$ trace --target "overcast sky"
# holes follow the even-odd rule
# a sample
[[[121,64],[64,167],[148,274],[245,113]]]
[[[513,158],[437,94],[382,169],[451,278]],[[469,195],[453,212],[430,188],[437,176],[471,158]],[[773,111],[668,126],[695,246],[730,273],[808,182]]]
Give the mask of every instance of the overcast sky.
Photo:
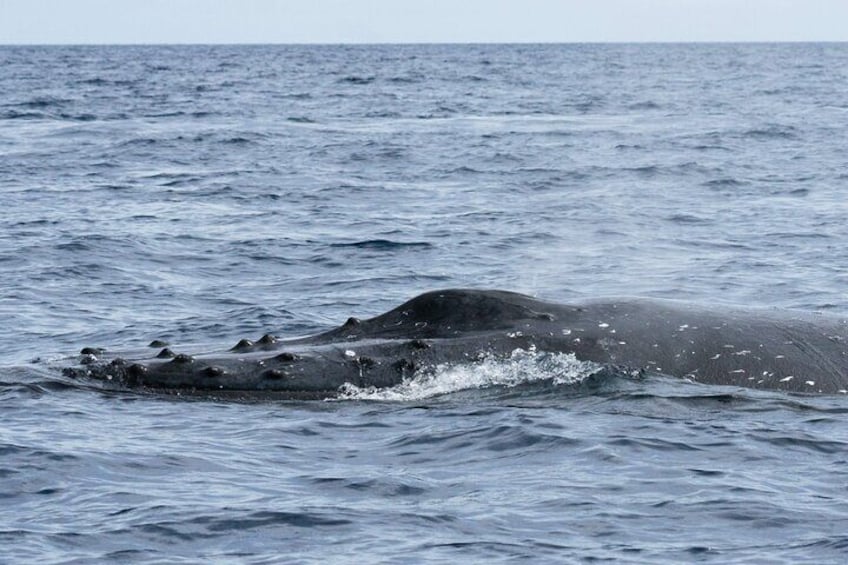
[[[465,42],[714,41],[848,41],[848,0],[0,0],[0,44],[58,43],[266,43]]]

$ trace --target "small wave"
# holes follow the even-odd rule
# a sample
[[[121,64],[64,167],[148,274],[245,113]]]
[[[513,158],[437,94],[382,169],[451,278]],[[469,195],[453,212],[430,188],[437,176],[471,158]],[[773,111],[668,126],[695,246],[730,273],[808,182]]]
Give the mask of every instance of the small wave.
[[[395,76],[387,79],[388,82],[396,84],[413,84],[418,83],[423,81],[422,77],[416,76]]]
[[[100,86],[106,85],[111,83],[111,81],[100,77],[91,77],[93,78],[82,79],[76,82],[79,84],[87,85]]]
[[[187,114],[183,111],[177,110],[176,111],[160,112],[156,112],[143,114],[143,117],[148,118],[164,118],[179,117],[183,117]]]
[[[448,170],[447,173],[450,175],[475,174],[478,174],[482,172],[474,168],[464,165]]]
[[[415,247],[423,247],[427,248],[432,247],[432,244],[425,242],[401,242],[384,239],[374,239],[348,243],[335,243],[330,245],[330,247],[339,248],[352,248],[382,250],[391,250]]]
[[[243,532],[250,529],[267,527],[277,525],[288,525],[306,528],[312,528],[322,526],[337,526],[350,524],[350,520],[329,515],[325,513],[291,512],[261,510],[237,516],[200,516],[188,522],[206,527],[209,531],[218,532]]]
[[[376,118],[393,119],[397,119],[402,118],[402,114],[399,112],[381,109],[367,112],[364,115],[365,118],[372,119]]]
[[[7,120],[15,120],[22,119],[20,120],[33,119],[44,119],[49,118],[47,114],[40,112],[29,112],[27,111],[23,112],[14,110],[10,110],[0,114],[0,119]]]
[[[723,188],[730,188],[735,187],[742,186],[747,183],[733,178],[717,178],[719,179],[714,179],[704,182],[703,186],[710,188],[714,188],[718,189]]]
[[[604,369],[602,365],[577,359],[573,353],[557,353],[539,352],[535,348],[514,350],[507,359],[488,355],[478,362],[458,365],[440,364],[413,377],[394,387],[381,389],[370,387],[361,388],[350,384],[343,385],[339,399],[390,401],[412,401],[425,399],[470,389],[481,389],[493,387],[505,387],[510,388],[541,381],[550,381],[556,386],[578,384]]]
[[[161,141],[153,138],[145,137],[139,137],[126,140],[120,143],[119,147],[146,146],[152,146],[160,143]]]
[[[793,139],[797,138],[797,129],[791,126],[785,126],[774,124],[772,124],[765,127],[759,128],[754,128],[744,132],[743,137],[766,140],[767,139]]]
[[[90,251],[90,246],[86,243],[79,240],[74,240],[67,242],[62,242],[55,245],[55,249],[62,251]]]
[[[345,78],[340,79],[340,82],[358,85],[366,85],[374,82],[376,77],[372,76],[365,77],[355,76],[343,77]]]
[[[72,100],[68,99],[49,97],[38,97],[19,103],[9,105],[11,106],[15,106],[20,108],[33,109],[37,110],[61,106],[68,103],[72,102]]]
[[[306,92],[295,92],[293,93],[279,94],[275,96],[277,98],[299,100],[308,100],[314,97],[313,96],[312,93]]]
[[[829,455],[834,455],[844,453],[846,449],[846,442],[839,440],[832,440],[816,437],[804,437],[799,434],[786,435],[764,434],[753,437],[757,441],[771,445],[781,449],[790,449],[794,451],[807,451],[816,452]]]
[[[93,114],[87,113],[77,114],[59,113],[58,117],[65,120],[74,121],[85,122],[89,122],[97,120],[97,116]]]
[[[723,145],[717,144],[699,144],[692,146],[692,149],[699,151],[723,151],[728,152],[732,151],[732,149]]]
[[[678,213],[670,216],[666,219],[669,221],[676,224],[689,224],[693,225],[700,224],[706,224],[713,223],[711,219],[692,214]]]
[[[48,393],[60,393],[68,391],[81,390],[85,390],[89,388],[82,384],[54,379],[46,379],[29,382],[16,382],[0,381],[0,397],[13,393],[20,396],[27,396],[36,398]]]
[[[635,110],[649,110],[660,109],[661,107],[659,104],[653,101],[642,101],[644,102],[639,102],[628,105],[628,109]]]
[[[313,124],[317,122],[310,118],[302,116],[291,116],[287,118],[287,121],[294,123],[309,124]]]
[[[621,169],[624,171],[634,173],[640,176],[648,177],[657,175],[662,171],[659,167],[655,165],[643,165],[645,166],[631,167],[626,167]]]

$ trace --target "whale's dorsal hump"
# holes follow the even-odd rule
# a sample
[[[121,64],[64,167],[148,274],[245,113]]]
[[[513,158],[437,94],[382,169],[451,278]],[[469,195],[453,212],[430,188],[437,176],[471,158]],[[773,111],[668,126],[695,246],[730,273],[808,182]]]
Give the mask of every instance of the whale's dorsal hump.
[[[523,294],[503,291],[485,291],[465,289],[449,289],[429,292],[420,295],[384,314],[368,321],[375,331],[382,333],[393,328],[403,328],[407,330],[411,327],[421,328],[423,334],[434,336],[452,334],[458,331],[467,332],[492,330],[515,327],[517,322],[524,320],[553,320],[555,315],[545,310],[545,304]]]

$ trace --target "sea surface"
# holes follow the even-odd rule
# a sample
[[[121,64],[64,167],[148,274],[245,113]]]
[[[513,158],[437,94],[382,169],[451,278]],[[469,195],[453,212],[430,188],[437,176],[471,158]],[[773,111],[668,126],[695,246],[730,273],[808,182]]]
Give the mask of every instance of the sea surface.
[[[383,312],[423,291],[448,287],[501,288],[559,301],[622,295],[681,299],[721,308],[730,305],[848,313],[848,44],[506,45],[0,47],[0,563],[156,562],[331,563],[417,562],[844,563],[848,557],[848,397],[797,395],[694,384],[660,377],[580,387],[542,378],[552,368],[524,359],[442,369],[428,380],[381,394],[309,402],[188,400],[106,389],[62,376],[84,345],[119,351],[159,340],[226,346],[267,332],[292,338]]]

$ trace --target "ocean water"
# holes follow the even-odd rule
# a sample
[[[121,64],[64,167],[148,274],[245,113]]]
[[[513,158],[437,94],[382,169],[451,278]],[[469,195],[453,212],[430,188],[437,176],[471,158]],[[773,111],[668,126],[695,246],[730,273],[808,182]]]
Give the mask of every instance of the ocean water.
[[[0,47],[0,562],[454,562],[559,561],[770,563],[843,563],[848,555],[848,404],[844,397],[804,396],[693,384],[671,379],[580,381],[573,369],[522,359],[440,369],[431,379],[388,392],[323,402],[227,402],[156,397],[68,380],[59,371],[83,346],[134,348],[153,340],[224,345],[268,332],[290,338],[380,313],[423,291],[446,287],[502,288],[560,301],[614,295],[673,298],[708,304],[815,310],[848,316],[848,44],[720,45],[512,45]]]

